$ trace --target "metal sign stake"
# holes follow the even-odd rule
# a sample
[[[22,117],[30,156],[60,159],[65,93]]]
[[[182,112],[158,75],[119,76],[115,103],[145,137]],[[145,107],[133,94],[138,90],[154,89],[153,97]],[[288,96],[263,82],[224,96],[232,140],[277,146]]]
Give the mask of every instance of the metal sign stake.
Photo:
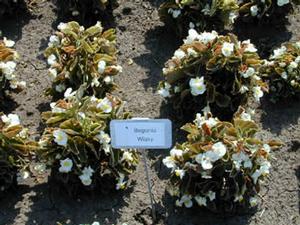
[[[144,167],[146,175],[148,190],[150,198],[152,214],[153,221],[156,221],[156,212],[155,208],[154,201],[151,188],[151,183],[148,169],[146,155],[144,148],[143,150],[141,149],[140,151],[142,152],[142,156],[144,164]]]

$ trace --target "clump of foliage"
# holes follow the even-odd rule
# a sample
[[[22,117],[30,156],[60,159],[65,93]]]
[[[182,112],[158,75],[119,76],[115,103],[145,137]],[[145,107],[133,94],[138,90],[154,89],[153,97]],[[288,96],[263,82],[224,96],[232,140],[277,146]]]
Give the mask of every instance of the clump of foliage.
[[[16,79],[15,70],[17,65],[16,62],[17,58],[18,60],[18,55],[16,51],[11,48],[15,45],[14,41],[8,39],[4,37],[3,40],[0,40],[0,92],[3,96],[3,93],[8,87],[12,89],[20,89],[25,87],[26,83],[23,81],[19,81]]]
[[[45,55],[50,66],[49,73],[53,80],[52,89],[48,90],[48,94],[57,95],[64,92],[67,87],[72,87],[73,89],[77,89],[82,86],[86,86],[86,95],[94,95],[98,97],[104,97],[106,92],[110,92],[116,88],[113,77],[122,71],[122,67],[117,64],[116,51],[116,39],[115,30],[111,29],[104,31],[99,21],[95,26],[86,29],[75,22],[70,22],[68,23],[60,23],[58,27],[59,31],[50,37],[49,47],[45,50]]]
[[[29,139],[28,134],[28,129],[24,128],[20,125],[20,120],[17,114],[13,114],[5,115],[2,113],[0,113],[0,195],[2,191],[2,193],[15,184],[17,181],[20,182],[29,176],[29,164],[34,152],[38,147],[37,143]]]
[[[285,98],[298,95],[300,92],[300,42],[287,42],[289,43],[282,44],[280,48],[275,49],[269,59],[261,69],[261,73],[264,74],[269,82],[271,96],[273,101],[276,101],[281,98]]]
[[[224,29],[224,26],[232,25],[234,21],[237,16],[238,8],[238,2],[235,0],[216,0],[212,1],[206,0],[166,0],[160,7],[159,11],[161,19],[167,23],[173,24],[182,34],[184,32],[186,27],[195,28],[198,30],[202,31],[206,29],[218,29],[216,30]]]
[[[118,150],[112,148],[110,143],[109,124],[112,119],[128,119],[130,114],[123,109],[124,103],[118,98],[108,95],[105,98],[99,99],[95,97],[85,97],[79,101],[77,97],[79,93],[66,95],[66,98],[51,104],[52,111],[46,112],[42,114],[42,118],[46,123],[47,127],[44,132],[40,141],[41,149],[39,155],[42,161],[51,167],[53,177],[64,185],[68,191],[74,192],[78,188],[85,187],[89,189],[94,189],[99,186],[101,190],[120,189],[126,188],[126,177],[134,171],[138,161],[138,155],[136,151],[131,149],[124,149]]]
[[[111,10],[117,6],[117,0],[83,0],[85,1],[77,0],[66,0],[60,1],[62,0],[57,0],[61,9],[64,13],[65,14],[70,14],[74,17],[82,17],[80,18],[84,19],[87,17],[92,17],[90,16],[94,14],[96,15],[103,12],[107,10]]]
[[[230,119],[239,106],[247,104],[248,100],[251,98],[258,102],[263,95],[263,91],[268,91],[268,85],[260,78],[259,69],[263,62],[257,54],[257,50],[249,40],[241,42],[237,40],[236,36],[229,34],[225,36],[217,34],[215,31],[198,34],[194,29],[190,29],[188,37],[184,40],[184,44],[175,52],[173,57],[167,61],[163,70],[165,80],[159,84],[158,91],[163,97],[171,99],[178,114],[189,115],[200,110],[207,105],[210,105],[213,113],[222,112],[221,116],[228,115]]]
[[[239,1],[239,13],[242,17],[246,17],[250,18],[251,17],[260,19],[272,16],[273,14],[282,15],[292,10],[292,4],[299,4],[299,0],[271,0],[267,1],[255,0],[241,0],[243,1]]]
[[[170,152],[170,156],[166,157],[163,162],[167,167],[172,169],[169,191],[171,195],[177,197],[176,205],[189,208],[196,204],[218,213],[233,213],[242,208],[254,206],[258,203],[258,194],[260,190],[260,185],[265,178],[270,172],[270,152],[272,148],[280,147],[280,143],[273,141],[268,142],[262,141],[256,138],[256,134],[259,130],[257,124],[251,120],[251,115],[245,112],[244,108],[240,108],[236,114],[232,123],[221,121],[213,117],[210,112],[205,111],[203,116],[198,113],[195,122],[183,125],[182,129],[188,132],[187,141],[181,144],[177,144]]]

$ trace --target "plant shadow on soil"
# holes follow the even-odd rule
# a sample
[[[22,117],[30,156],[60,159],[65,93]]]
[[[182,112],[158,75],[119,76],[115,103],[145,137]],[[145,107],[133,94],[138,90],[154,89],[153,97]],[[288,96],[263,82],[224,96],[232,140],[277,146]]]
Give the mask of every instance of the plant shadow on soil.
[[[100,194],[95,191],[91,192],[84,192],[72,197],[68,195],[64,192],[50,186],[49,183],[45,183],[32,187],[24,186],[20,186],[18,192],[10,192],[0,203],[0,214],[1,218],[0,225],[16,223],[14,224],[23,224],[30,225],[34,224],[45,225],[53,225],[58,223],[65,224],[90,224],[96,221],[104,225],[118,224],[118,219],[120,216],[120,209],[127,204],[123,199],[133,190],[130,188],[121,193]]]
[[[101,21],[102,24],[105,30],[109,28],[112,28],[116,26],[115,18],[113,15],[113,9],[109,8],[106,10],[99,12],[99,14],[90,14],[92,13],[86,14],[82,13],[77,16],[72,16],[69,11],[68,2],[57,0],[56,2],[57,8],[54,9],[55,13],[56,13],[57,17],[56,21],[52,24],[52,26],[55,30],[57,29],[57,25],[61,22],[77,21],[78,23],[86,28],[96,24],[98,22],[96,21]],[[80,8],[86,7],[86,3],[83,3],[82,7]],[[68,11],[64,11],[64,9],[67,9]]]
[[[22,37],[22,30],[23,26],[27,24],[31,18],[35,17],[32,13],[32,16],[26,9],[25,11],[26,6],[23,6],[25,10],[18,10],[12,15],[5,15],[5,19],[4,19],[0,17],[0,31],[2,32],[2,36],[12,40],[17,41],[21,39]],[[1,34],[0,32],[0,36],[1,38]]]
[[[264,129],[270,129],[271,132],[280,135],[283,129],[288,127],[292,124],[297,124],[300,116],[300,104],[299,99],[295,98],[283,99],[279,102],[277,103],[273,103],[269,101],[269,99],[264,98],[261,103],[260,107],[263,111],[261,120],[263,128]]]
[[[290,25],[288,19],[285,17],[280,16],[279,19],[274,15],[267,19],[263,19],[260,21],[247,22],[240,19],[235,23],[234,28],[231,32],[237,35],[240,41],[250,39],[253,44],[257,47],[260,57],[267,58],[269,57],[275,47],[279,47],[281,43],[283,43],[290,40],[293,34],[287,30],[287,26]]]

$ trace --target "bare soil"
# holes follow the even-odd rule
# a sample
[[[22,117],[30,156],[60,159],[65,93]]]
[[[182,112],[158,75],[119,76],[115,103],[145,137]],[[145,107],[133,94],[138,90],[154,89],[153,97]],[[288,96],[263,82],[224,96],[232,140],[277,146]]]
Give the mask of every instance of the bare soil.
[[[300,192],[299,186],[300,182],[300,101],[290,99],[275,105],[265,99],[257,110],[256,121],[263,129],[261,136],[265,138],[274,138],[279,139],[285,143],[284,147],[273,154],[271,175],[263,187],[261,193],[261,202],[256,210],[243,215],[224,217],[220,215],[214,215],[205,210],[197,208],[191,210],[175,208],[173,199],[165,192],[168,176],[168,172],[161,163],[162,158],[169,152],[165,150],[148,152],[148,158],[153,192],[156,203],[158,218],[157,224],[184,225],[255,225],[285,225],[300,224],[299,204]],[[143,165],[141,162],[136,171],[131,177],[131,187],[124,192],[106,194],[92,193],[81,194],[75,198],[68,196],[65,192],[59,191],[49,184],[46,176],[32,178],[23,185],[8,193],[0,202],[0,225],[14,224],[39,225],[54,225],[58,222],[65,224],[84,224],[98,221],[102,224],[119,224],[126,223],[130,225],[151,224],[148,196]],[[139,117],[162,118],[173,118],[172,109],[163,103],[161,98],[155,93],[156,86],[162,78],[161,70],[165,61],[172,56],[173,52],[181,43],[172,30],[164,26],[159,19],[157,9],[162,0],[120,0],[120,6],[112,12],[114,21],[104,21],[105,26],[114,25],[118,31],[119,62],[123,67],[123,74],[118,77],[117,81],[121,88],[117,94],[127,101],[127,105],[134,115]],[[28,88],[20,93],[12,93],[6,103],[3,112],[13,112],[19,114],[25,126],[29,127],[34,136],[38,138],[43,129],[40,114],[49,108],[50,99],[44,96],[44,90],[51,85],[47,73],[47,66],[43,57],[43,51],[46,47],[48,38],[55,30],[58,23],[67,19],[57,13],[56,6],[53,2],[45,0],[38,3],[35,10],[31,15],[19,12],[11,18],[4,18],[0,20],[0,28],[5,36],[16,41],[16,48],[22,58],[18,66],[18,75],[28,83]],[[300,39],[300,10],[298,7],[295,12],[287,17],[287,24],[282,23],[265,25],[243,25],[235,31],[241,39],[253,39],[263,56],[268,55],[273,47],[277,46],[284,41]],[[180,124],[174,122],[174,142],[184,139],[183,133],[179,131]],[[129,59],[133,60],[132,64]]]

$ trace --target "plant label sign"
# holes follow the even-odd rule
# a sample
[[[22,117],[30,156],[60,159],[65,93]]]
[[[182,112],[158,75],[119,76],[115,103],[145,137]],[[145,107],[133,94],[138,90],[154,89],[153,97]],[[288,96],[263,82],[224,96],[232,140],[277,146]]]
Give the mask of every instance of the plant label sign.
[[[110,131],[112,143],[112,147],[118,149],[125,148],[148,149],[167,149],[171,147],[172,143],[172,125],[170,120],[166,119],[132,119],[130,120],[112,120],[110,124]]]

